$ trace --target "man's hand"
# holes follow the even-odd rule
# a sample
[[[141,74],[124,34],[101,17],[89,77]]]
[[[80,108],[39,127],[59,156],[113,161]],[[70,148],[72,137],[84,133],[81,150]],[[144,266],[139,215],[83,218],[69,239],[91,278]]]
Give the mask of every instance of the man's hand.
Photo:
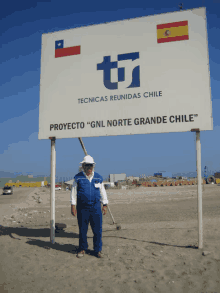
[[[78,215],[77,214],[77,210],[75,205],[71,205],[71,214],[74,216]]]
[[[107,211],[107,206],[103,206],[102,209],[103,216],[104,215],[106,215]]]

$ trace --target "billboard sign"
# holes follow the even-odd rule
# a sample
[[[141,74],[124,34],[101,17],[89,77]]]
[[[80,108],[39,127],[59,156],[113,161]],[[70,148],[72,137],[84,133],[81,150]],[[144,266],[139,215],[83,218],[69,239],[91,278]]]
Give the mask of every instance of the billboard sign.
[[[210,83],[209,64],[206,19],[206,8],[188,10],[150,16],[60,31],[42,35],[41,71],[39,117],[39,139],[48,139],[49,137],[66,138],[138,134],[151,133],[182,132],[197,128],[201,130],[212,130],[213,126]]]

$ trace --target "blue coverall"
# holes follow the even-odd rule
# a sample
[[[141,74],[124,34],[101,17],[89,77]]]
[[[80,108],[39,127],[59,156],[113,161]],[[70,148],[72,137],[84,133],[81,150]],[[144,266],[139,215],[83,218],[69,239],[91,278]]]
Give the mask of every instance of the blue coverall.
[[[83,172],[79,172],[74,178],[77,184],[77,215],[79,230],[79,251],[88,249],[87,237],[88,225],[90,223],[94,236],[93,239],[93,248],[95,252],[102,251],[102,221],[101,200],[100,202],[101,197],[99,187],[94,186],[103,182],[103,177],[94,171],[94,176],[91,182],[87,179]]]

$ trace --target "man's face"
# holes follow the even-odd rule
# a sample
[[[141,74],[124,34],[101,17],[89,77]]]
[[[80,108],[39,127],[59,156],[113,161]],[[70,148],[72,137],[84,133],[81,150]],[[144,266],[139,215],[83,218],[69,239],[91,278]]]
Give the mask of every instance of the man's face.
[[[87,176],[91,175],[93,171],[93,164],[88,164],[84,163],[83,166],[83,168]]]

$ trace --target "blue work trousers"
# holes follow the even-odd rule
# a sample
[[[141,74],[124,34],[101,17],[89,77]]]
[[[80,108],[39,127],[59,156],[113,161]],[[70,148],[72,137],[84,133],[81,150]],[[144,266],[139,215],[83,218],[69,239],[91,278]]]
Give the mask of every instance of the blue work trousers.
[[[77,204],[77,215],[79,230],[79,250],[88,250],[87,234],[89,222],[90,224],[94,235],[93,238],[93,248],[95,252],[103,251],[102,250],[102,219],[101,202],[97,202],[95,203],[90,205],[84,206],[79,205],[81,204]]]

